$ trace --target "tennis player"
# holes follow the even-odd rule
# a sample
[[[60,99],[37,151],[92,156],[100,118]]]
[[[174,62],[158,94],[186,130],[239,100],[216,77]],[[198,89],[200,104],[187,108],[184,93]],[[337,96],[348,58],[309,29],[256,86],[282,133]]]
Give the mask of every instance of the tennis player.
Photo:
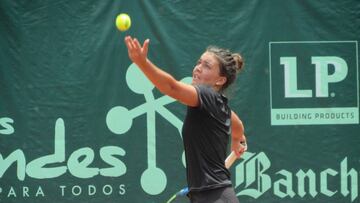
[[[227,149],[228,141],[231,135],[231,148],[239,158],[246,148],[242,143],[246,143],[243,124],[237,115],[228,107],[228,99],[224,96],[224,92],[234,81],[238,72],[243,68],[243,59],[240,54],[230,52],[229,50],[216,47],[208,47],[199,59],[192,72],[193,78],[191,85],[179,81],[152,63],[147,57],[149,44],[149,39],[145,40],[142,46],[137,39],[130,36],[126,36],[125,41],[128,51],[129,58],[136,64],[159,91],[179,101],[187,106],[187,111],[182,130],[186,161],[187,180],[189,191],[189,197],[191,202],[196,203],[238,203],[231,181],[230,174],[224,163],[227,153]]]

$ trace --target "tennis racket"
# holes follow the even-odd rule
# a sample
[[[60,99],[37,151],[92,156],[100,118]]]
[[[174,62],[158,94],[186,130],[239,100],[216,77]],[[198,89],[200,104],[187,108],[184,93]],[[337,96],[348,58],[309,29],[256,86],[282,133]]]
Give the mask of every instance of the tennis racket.
[[[179,191],[170,198],[166,203],[172,203],[179,202],[177,203],[184,202],[188,202],[187,193],[188,195],[189,189],[186,187]],[[234,151],[232,151],[228,156],[225,161],[225,166],[228,170],[230,168],[233,163],[234,163],[237,158]]]

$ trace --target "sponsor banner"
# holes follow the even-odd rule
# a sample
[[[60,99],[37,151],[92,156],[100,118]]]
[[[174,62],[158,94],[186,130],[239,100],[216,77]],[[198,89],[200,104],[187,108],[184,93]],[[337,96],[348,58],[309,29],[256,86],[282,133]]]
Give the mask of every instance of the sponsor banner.
[[[335,124],[359,124],[359,89],[358,66],[358,41],[279,41],[279,42],[269,42],[270,87],[271,125],[312,125]]]

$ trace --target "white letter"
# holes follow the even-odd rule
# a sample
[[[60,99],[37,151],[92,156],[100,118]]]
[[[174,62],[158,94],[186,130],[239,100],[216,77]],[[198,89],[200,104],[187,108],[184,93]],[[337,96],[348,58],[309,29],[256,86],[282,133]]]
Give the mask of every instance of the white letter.
[[[285,97],[288,98],[303,98],[312,97],[312,90],[298,90],[297,84],[297,64],[296,57],[280,57],[280,63],[285,66],[284,67],[284,81]]]
[[[316,96],[319,97],[328,97],[329,93],[328,87],[330,82],[331,83],[339,82],[346,78],[348,72],[348,68],[347,64],[342,58],[333,56],[333,57],[328,56],[325,56],[321,57],[312,57],[311,56],[312,64],[315,64],[316,74]],[[335,70],[333,74],[329,75],[328,67],[330,64],[334,66]]]

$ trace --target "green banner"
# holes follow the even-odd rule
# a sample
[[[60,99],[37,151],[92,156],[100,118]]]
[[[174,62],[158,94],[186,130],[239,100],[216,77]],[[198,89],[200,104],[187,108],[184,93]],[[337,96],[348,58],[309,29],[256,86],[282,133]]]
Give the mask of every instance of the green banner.
[[[0,202],[8,203],[39,202],[44,203],[157,202],[165,202],[175,193],[187,185],[181,131],[186,107],[173,99],[160,93],[130,60],[123,40],[126,35],[131,35],[141,40],[150,39],[149,58],[161,68],[186,83],[190,83],[194,65],[207,46],[214,45],[227,48],[242,54],[245,60],[245,68],[227,94],[230,99],[230,106],[244,122],[249,149],[231,168],[233,185],[240,202],[320,202],[342,203],[359,202],[360,148],[359,103],[359,76],[360,2],[356,0],[330,1],[260,1],[144,1],[94,1],[21,1],[1,0],[0,5]],[[129,31],[120,32],[114,24],[119,13],[128,13],[132,22]]]

